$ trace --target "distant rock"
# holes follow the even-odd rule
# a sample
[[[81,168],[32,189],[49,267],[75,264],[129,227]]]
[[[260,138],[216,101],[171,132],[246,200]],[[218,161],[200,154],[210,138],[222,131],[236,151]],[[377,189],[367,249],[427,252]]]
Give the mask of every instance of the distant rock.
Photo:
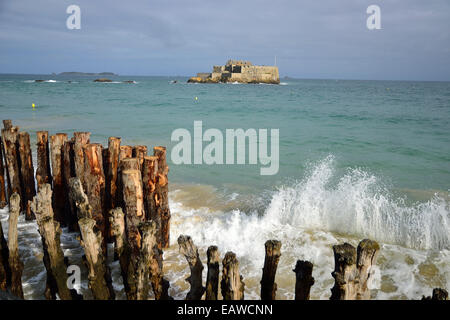
[[[95,79],[94,82],[112,82],[112,80],[105,78],[98,78],[100,79]]]
[[[117,75],[111,72],[92,73],[76,72],[63,72],[58,75],[69,76],[67,75],[72,76],[117,76]]]
[[[37,80],[34,80],[34,82],[44,82],[46,80],[42,80],[41,79]]]
[[[137,83],[135,81],[131,80],[125,80],[127,81],[121,81],[124,83],[133,84]]]

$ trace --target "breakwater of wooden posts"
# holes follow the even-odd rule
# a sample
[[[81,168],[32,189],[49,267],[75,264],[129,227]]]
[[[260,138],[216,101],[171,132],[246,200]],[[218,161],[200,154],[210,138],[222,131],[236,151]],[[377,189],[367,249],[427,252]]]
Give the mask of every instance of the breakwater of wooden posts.
[[[88,283],[94,299],[105,300],[115,300],[110,268],[107,264],[107,243],[114,243],[114,259],[119,261],[124,290],[128,300],[147,300],[152,290],[156,300],[170,300],[169,290],[170,285],[163,273],[163,251],[170,246],[170,214],[168,192],[168,168],[165,147],[157,146],[153,148],[153,155],[149,156],[147,146],[133,146],[121,145],[121,138],[109,137],[107,146],[91,142],[89,132],[75,132],[70,139],[64,132],[49,136],[48,131],[37,131],[36,136],[36,172],[34,168],[29,134],[21,131],[8,120],[3,120],[0,143],[0,209],[9,204],[9,226],[6,240],[0,223],[0,297],[6,293],[23,299],[21,278],[24,266],[20,259],[17,224],[19,215],[24,214],[26,220],[35,220],[42,240],[43,261],[46,271],[46,286],[42,289],[46,298],[69,300],[83,298],[77,291],[67,286],[69,261],[64,255],[60,242],[61,226],[80,234],[80,244],[84,250],[84,262],[88,272]],[[205,286],[202,277],[204,269],[197,247],[189,235],[181,235],[177,240],[180,253],[185,257],[191,273],[186,280],[191,286],[185,300],[217,300],[221,297],[225,300],[245,300],[245,278],[240,274],[238,257],[232,252],[226,252],[223,259],[218,247],[210,246],[207,251],[207,272]],[[335,280],[330,299],[339,300],[361,300],[370,299],[369,284],[380,248],[377,242],[367,239],[360,242],[357,248],[347,243],[333,246],[335,268],[332,275]],[[282,243],[276,240],[268,240],[265,244],[265,257],[260,284],[262,300],[275,300],[277,291],[276,272],[281,253]],[[299,259],[293,269],[293,280],[295,284],[295,300],[309,300],[311,288],[314,284],[313,263]],[[444,300],[449,298],[445,290],[436,288],[428,299]]]

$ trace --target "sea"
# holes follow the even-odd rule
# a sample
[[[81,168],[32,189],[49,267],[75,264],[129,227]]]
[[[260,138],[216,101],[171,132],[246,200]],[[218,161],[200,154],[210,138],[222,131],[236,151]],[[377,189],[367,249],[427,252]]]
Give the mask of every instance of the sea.
[[[276,277],[278,299],[293,299],[295,283],[294,267],[297,260],[307,260],[314,263],[311,299],[329,299],[334,280],[331,274],[334,268],[332,245],[348,242],[356,247],[363,238],[379,241],[381,250],[369,284],[372,299],[419,299],[437,287],[450,289],[450,82],[432,82],[281,79],[280,85],[250,84],[189,84],[186,77],[111,76],[109,83],[93,82],[93,76],[23,75],[4,75],[0,76],[0,119],[10,119],[22,130],[30,133],[35,162],[36,131],[48,130],[50,134],[91,131],[91,141],[106,145],[109,136],[121,137],[125,145],[148,145],[151,154],[153,146],[166,146],[169,172],[171,223],[170,246],[164,253],[164,272],[171,285],[169,294],[176,299],[184,299],[190,287],[185,278],[189,275],[188,263],[178,249],[178,235],[190,235],[197,246],[206,271],[206,251],[209,245],[217,245],[222,257],[230,250],[236,254],[245,286],[245,299],[259,299],[265,242],[272,239],[282,241],[281,254]],[[194,121],[202,121],[203,131],[216,128],[225,135],[226,129],[279,129],[279,171],[273,175],[260,175],[261,164],[180,164],[172,162],[172,149],[179,143],[171,138],[176,129],[187,129],[194,136]],[[42,244],[34,221],[28,222],[21,216],[19,222],[19,251],[25,266],[23,280],[25,299],[44,299],[46,273],[42,261]],[[83,251],[77,234],[64,229],[61,238],[63,249],[70,263],[81,267],[81,283],[76,287],[87,299],[91,297],[87,282],[87,271],[82,262]],[[118,263],[110,255],[109,262],[118,299],[125,299]],[[8,227],[8,207],[0,211],[0,220],[6,235]]]

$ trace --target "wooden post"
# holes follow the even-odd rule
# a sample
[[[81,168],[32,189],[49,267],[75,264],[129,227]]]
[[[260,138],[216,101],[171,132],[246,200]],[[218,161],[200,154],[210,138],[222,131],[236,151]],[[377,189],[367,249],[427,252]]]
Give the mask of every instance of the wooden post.
[[[335,286],[331,289],[332,293],[330,300],[363,300],[370,299],[370,291],[368,288],[367,283],[370,278],[372,265],[375,265],[379,250],[379,243],[368,239],[364,239],[359,243],[357,251],[352,245],[346,243],[339,245],[333,246],[335,261],[335,269],[332,275],[335,279]]]
[[[126,170],[139,170],[138,158],[125,158],[119,161],[118,174],[117,181],[116,202],[115,207],[124,207],[123,194],[123,189],[122,172]]]
[[[369,239],[363,239],[359,244],[357,248],[357,261],[358,279],[358,283],[356,299],[359,300],[370,300],[370,291],[368,288],[368,282],[371,276],[371,272],[372,268],[376,263],[380,248],[378,243]]]
[[[144,161],[144,157],[147,156],[148,149],[147,146],[143,145],[136,145],[138,146],[134,146],[132,150],[132,157],[138,158],[139,166],[140,170]]]
[[[140,256],[137,267],[137,300],[147,300],[148,298],[150,287],[150,266],[155,262],[154,255],[154,250],[157,246],[156,239],[156,224],[150,221],[149,222],[145,222],[139,225],[139,229],[142,236],[141,246],[140,251]]]
[[[61,230],[58,222],[54,221],[52,205],[52,191],[49,184],[44,184],[38,193],[34,198],[32,204],[32,209],[36,216],[36,219],[42,239],[44,252],[44,264],[47,270],[47,278],[50,274],[51,279],[48,279],[47,285],[51,287],[46,288],[46,299],[55,298],[57,292],[61,300],[72,300],[72,294],[67,285],[67,278],[66,267],[64,261],[64,255],[60,245],[60,240]]]
[[[53,200],[54,219],[59,222],[61,226],[65,226],[66,224],[64,217],[65,217],[65,207],[67,202],[64,184],[63,161],[63,148],[64,144],[67,140],[67,134],[63,133],[58,133],[50,137],[51,158],[51,162],[53,182]]]
[[[128,284],[130,287],[130,291],[128,299],[133,300],[138,299],[139,281],[137,276],[140,257],[141,241],[141,235],[138,228],[140,224],[145,221],[145,215],[143,207],[143,198],[141,174],[140,170],[122,170],[123,194],[125,213],[125,222],[128,245],[130,246],[130,262],[128,270]]]
[[[106,225],[105,198],[105,179],[103,170],[102,153],[102,148],[101,144],[87,144],[83,149],[84,153],[83,157],[84,161],[83,178],[81,180],[84,190],[88,198],[89,203],[92,208],[92,217],[96,222],[97,228],[101,231],[103,238],[102,248],[106,257],[106,244],[105,239],[107,235]]]
[[[204,268],[198,253],[198,249],[194,244],[190,236],[180,235],[178,239],[179,249],[180,253],[184,255],[189,265],[191,274],[186,280],[190,285],[190,290],[186,296],[186,300],[200,300],[205,290],[202,284],[202,272]]]
[[[3,143],[1,137],[0,139],[0,209],[4,208],[7,204],[6,195],[5,173],[5,167],[3,163]]]
[[[48,131],[39,131],[36,133],[37,139],[37,165],[36,176],[37,186],[38,192],[43,184],[52,184],[52,178],[50,166],[49,150],[48,139]]]
[[[221,292],[224,300],[244,300],[244,292],[245,284],[242,280],[242,276],[240,276],[239,271],[239,263],[236,256],[233,252],[227,252],[223,260],[223,268],[221,284]]]
[[[79,220],[78,222],[82,237],[81,243],[84,249],[89,273],[88,277],[89,281],[89,287],[93,294],[94,300],[115,300],[115,294],[112,285],[110,270],[106,263],[106,259],[102,251],[102,245],[103,241],[101,233],[98,229],[95,228],[96,221],[87,217]]]
[[[75,177],[74,147],[74,138],[63,143],[63,181],[65,197],[66,201],[65,210],[65,220],[68,226],[69,231],[79,231],[78,221],[77,216],[77,211],[76,204],[70,200],[70,179]]]
[[[143,196],[141,174],[140,170],[126,170],[122,171],[123,191],[125,210],[128,243],[134,253],[138,252],[140,247],[141,237],[138,228],[139,224],[145,221],[145,215],[143,205]]]
[[[297,262],[294,271],[296,275],[295,294],[295,300],[310,300],[310,290],[315,281],[313,277],[312,278],[313,264],[308,261],[297,260]]]
[[[424,297],[426,296],[422,296],[422,300],[433,300],[444,301],[448,300],[448,292],[444,289],[439,288],[435,288],[434,287],[431,298],[430,296]]]
[[[2,225],[0,220],[0,290],[2,291],[6,291],[9,287],[11,283],[11,272],[9,264],[9,249],[6,241],[4,237]]]
[[[8,130],[12,128],[13,127],[12,124],[12,120],[5,120],[1,121],[3,122],[4,129]]]
[[[75,172],[75,176],[79,178],[81,181],[84,186],[84,152],[83,150],[84,146],[90,143],[90,132],[74,132],[74,154]]]
[[[158,158],[154,156],[145,156],[142,166],[143,191],[144,193],[144,207],[146,216],[146,220],[150,220],[155,221],[157,230],[157,239],[159,239],[160,232],[161,228],[161,219],[157,214],[155,198],[155,193],[157,180],[158,166]]]
[[[265,244],[265,259],[262,278],[261,282],[261,300],[275,300],[276,298],[277,285],[275,282],[275,278],[277,267],[281,254],[281,242],[276,240],[268,240]]]
[[[119,158],[121,138],[115,137],[110,137],[108,140],[108,160],[106,163],[107,170],[105,171],[106,185],[106,208],[109,213],[110,208],[111,209],[115,208],[116,202],[117,182],[118,172]]]
[[[34,177],[34,169],[32,157],[32,153],[30,145],[30,135],[26,132],[19,132],[18,137],[18,150],[20,162],[21,177],[22,182],[21,186],[22,192],[22,208],[24,208],[26,215],[26,220],[34,220],[34,215],[31,211],[30,205],[33,198],[36,194],[35,182]]]
[[[121,145],[119,149],[119,163],[122,160],[126,158],[131,158],[132,156],[132,152],[133,148],[131,146],[123,145],[123,146]]]
[[[10,206],[9,223],[8,236],[9,258],[9,264],[11,272],[11,293],[16,296],[22,299],[24,298],[21,278],[24,266],[19,256],[18,235],[17,225],[20,212],[20,196],[15,192],[10,199]]]
[[[160,146],[158,147],[154,147],[154,154],[158,159],[158,174],[157,183],[155,189],[155,201],[157,209],[156,213],[161,222],[160,233],[160,239],[159,246],[161,249],[169,247],[170,243],[170,220],[171,216],[169,207],[168,188],[168,176],[169,168],[166,162],[166,148]]]
[[[125,222],[125,215],[121,207],[117,207],[109,211],[109,219],[111,230],[115,240],[115,244],[114,249],[120,265],[122,278],[127,299],[133,298],[133,293],[129,284],[128,283],[128,275],[130,264],[130,258],[131,252],[130,247],[127,240]]]
[[[207,264],[208,268],[206,286],[206,296],[205,300],[218,300],[219,273],[220,272],[219,268],[220,256],[217,246],[210,246],[207,250]]]
[[[335,279],[335,285],[331,290],[332,294],[330,298],[332,300],[355,300],[357,291],[356,286],[357,271],[356,268],[356,249],[351,245],[347,243],[343,243],[345,244],[333,246],[334,257],[335,261],[335,269],[332,273],[332,275]]]
[[[75,204],[77,221],[84,218],[88,218],[92,219],[93,215],[92,214],[92,208],[89,203],[88,197],[83,190],[80,179],[76,177],[70,178],[69,183],[69,201]]]
[[[8,198],[10,198],[13,193],[22,194],[21,187],[19,160],[17,145],[18,127],[12,127],[7,130],[5,125],[5,129],[1,129],[2,135],[3,143],[5,154],[5,160],[7,171],[8,185]]]

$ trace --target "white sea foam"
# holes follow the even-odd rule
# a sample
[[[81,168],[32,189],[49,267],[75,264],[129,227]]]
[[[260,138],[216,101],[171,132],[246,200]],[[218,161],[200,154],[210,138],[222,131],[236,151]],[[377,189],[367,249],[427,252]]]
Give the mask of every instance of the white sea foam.
[[[282,243],[282,254],[277,275],[279,299],[292,299],[294,278],[292,270],[297,259],[304,259],[313,262],[316,282],[312,289],[312,299],[328,299],[333,282],[331,275],[334,266],[332,245],[346,241],[356,246],[364,237],[379,241],[382,246],[378,265],[379,271],[375,275],[372,285],[374,299],[420,298],[422,294],[431,294],[433,286],[450,287],[449,222],[448,200],[436,196],[428,202],[407,207],[401,199],[393,199],[375,176],[358,169],[348,170],[347,174],[337,178],[333,157],[328,157],[312,168],[311,173],[302,180],[275,192],[264,214],[260,217],[255,213],[232,210],[228,212],[212,211],[207,208],[194,209],[184,207],[180,201],[171,203],[173,220],[171,242],[175,247],[177,237],[181,234],[189,234],[200,248],[203,257],[208,245],[217,245],[223,254],[230,250],[236,253],[241,264],[241,272],[247,280],[246,298],[258,299],[259,295],[259,281],[264,258],[264,242],[269,239],[279,239]],[[167,252],[169,257],[175,253]]]

